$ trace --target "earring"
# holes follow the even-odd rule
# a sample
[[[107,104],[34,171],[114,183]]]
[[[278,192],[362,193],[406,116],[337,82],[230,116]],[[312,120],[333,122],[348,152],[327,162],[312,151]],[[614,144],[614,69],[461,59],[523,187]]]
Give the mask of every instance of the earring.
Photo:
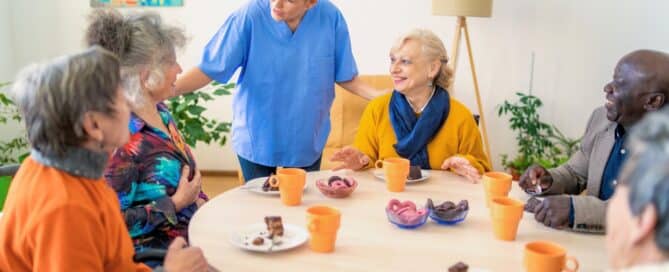
[[[427,86],[429,87],[433,87],[434,86],[433,83],[434,79],[430,78],[429,79]]]

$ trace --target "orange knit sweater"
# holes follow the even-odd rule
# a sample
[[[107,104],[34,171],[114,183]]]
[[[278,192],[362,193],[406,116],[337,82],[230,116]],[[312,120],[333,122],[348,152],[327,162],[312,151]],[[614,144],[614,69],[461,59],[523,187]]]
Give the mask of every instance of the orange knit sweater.
[[[129,234],[120,213],[120,206],[115,193],[102,179],[94,180],[74,176],[54,168],[45,166],[27,157],[12,182],[0,224],[0,271],[151,271],[147,266],[133,262],[132,258],[134,251]]]

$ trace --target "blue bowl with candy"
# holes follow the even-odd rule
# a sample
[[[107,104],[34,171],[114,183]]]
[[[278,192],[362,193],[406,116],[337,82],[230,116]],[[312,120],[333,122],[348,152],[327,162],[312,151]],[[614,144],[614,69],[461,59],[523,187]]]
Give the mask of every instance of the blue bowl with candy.
[[[388,204],[385,210],[388,220],[393,224],[400,228],[405,229],[414,229],[419,227],[425,224],[430,213],[430,210],[427,208],[422,208],[416,207],[415,203],[408,201],[401,202],[393,198]]]
[[[468,201],[466,200],[462,200],[456,205],[454,202],[446,201],[438,205],[433,205],[432,200],[428,199],[427,205],[430,211],[429,216],[432,220],[442,225],[455,225],[464,221],[465,220],[469,210]]]

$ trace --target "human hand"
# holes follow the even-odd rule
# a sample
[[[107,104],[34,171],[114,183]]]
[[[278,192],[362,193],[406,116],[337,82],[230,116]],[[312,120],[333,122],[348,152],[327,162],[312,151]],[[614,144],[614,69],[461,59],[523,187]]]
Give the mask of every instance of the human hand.
[[[207,201],[204,199],[198,197],[195,202],[196,203],[198,208],[205,204]]]
[[[533,194],[538,194],[552,186],[553,179],[549,172],[543,167],[539,165],[533,165],[527,169],[519,179],[519,185],[525,192]]]
[[[188,247],[187,243],[182,237],[178,237],[169,245],[164,262],[164,270],[170,272],[192,272],[207,271],[209,270],[209,266],[205,258],[201,249],[197,247]]]
[[[460,156],[453,156],[446,159],[442,164],[441,169],[446,170],[451,170],[458,175],[465,177],[469,181],[473,183],[477,183],[481,178],[479,171],[474,167],[471,164],[468,160]]]
[[[352,147],[346,147],[334,153],[330,161],[335,162],[341,162],[344,163],[332,169],[334,171],[344,169],[358,170],[364,167],[369,164],[370,160],[368,156],[356,149]]]
[[[177,212],[190,205],[196,201],[201,190],[201,175],[199,170],[196,170],[194,177],[190,180],[188,180],[188,176],[190,170],[188,165],[184,165],[181,176],[176,192],[172,195],[171,199],[175,205]]]
[[[535,219],[539,222],[547,226],[558,229],[568,227],[569,223],[569,217],[571,210],[571,196],[559,195],[557,196],[548,196],[539,204],[534,209]]]

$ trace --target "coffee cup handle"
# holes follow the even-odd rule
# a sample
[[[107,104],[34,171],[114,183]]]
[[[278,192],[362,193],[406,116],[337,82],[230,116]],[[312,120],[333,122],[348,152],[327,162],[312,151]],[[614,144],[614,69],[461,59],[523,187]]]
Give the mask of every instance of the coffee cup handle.
[[[308,225],[308,230],[311,232],[317,232],[318,228],[318,221],[315,220],[311,222]]]
[[[375,165],[375,168],[383,168],[383,161],[381,160],[377,160],[374,165]]]
[[[579,265],[579,263],[575,257],[571,256],[567,256],[565,259],[565,265],[563,271],[568,272],[574,272],[578,271]],[[570,260],[573,264],[574,268],[569,268],[569,262]]]
[[[269,183],[271,187],[278,187],[280,183],[280,182],[277,176],[273,175],[269,177]]]

